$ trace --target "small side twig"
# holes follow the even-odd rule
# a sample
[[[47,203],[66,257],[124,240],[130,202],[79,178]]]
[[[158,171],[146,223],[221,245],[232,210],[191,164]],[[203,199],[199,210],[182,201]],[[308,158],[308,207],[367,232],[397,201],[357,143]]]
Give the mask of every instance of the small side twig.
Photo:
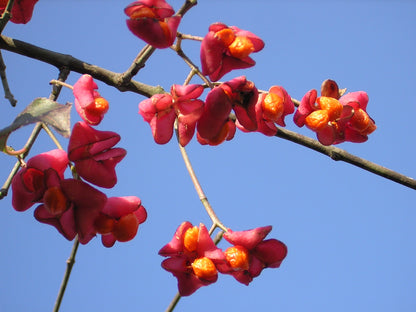
[[[28,139],[23,149],[26,151],[21,155],[18,155],[18,160],[17,160],[8,177],[0,190],[0,199],[4,198],[7,195],[13,178],[21,167],[21,159],[23,159],[26,157],[33,145],[42,128],[42,124],[41,123],[37,123],[34,127],[31,134]]]
[[[179,36],[176,45],[171,49],[175,50],[178,55],[179,56],[183,59],[186,64],[191,68],[192,72],[191,71],[192,76],[196,74],[197,75],[202,79],[204,83],[212,89],[214,87],[213,83],[204,76],[199,69],[190,59],[183,51],[181,47],[181,40],[182,40]]]
[[[2,15],[0,19],[0,34],[1,34],[11,17],[11,11],[13,7],[14,3],[15,0],[9,0]]]
[[[186,0],[182,7],[177,11],[175,15],[182,16],[194,6],[197,5],[197,0]]]
[[[127,83],[131,81],[132,77],[133,77],[138,73],[140,69],[144,67],[146,62],[150,57],[156,49],[150,45],[146,45],[139,53],[136,57],[131,65],[125,72],[120,75],[120,84],[122,85]]]
[[[14,107],[16,106],[17,101],[14,97],[10,90],[6,74],[6,67],[1,51],[0,52],[0,76],[2,83],[4,91],[4,97],[9,100],[10,104]]]

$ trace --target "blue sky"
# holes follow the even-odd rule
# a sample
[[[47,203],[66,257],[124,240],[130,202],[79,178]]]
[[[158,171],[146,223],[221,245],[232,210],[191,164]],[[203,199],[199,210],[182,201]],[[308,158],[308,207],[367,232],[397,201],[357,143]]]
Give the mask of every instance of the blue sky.
[[[221,276],[217,282],[180,301],[176,311],[214,310],[235,311],[272,310],[289,312],[308,311],[415,311],[416,212],[414,191],[344,163],[340,163],[290,142],[256,133],[246,134],[239,132],[233,140],[214,148],[199,145],[194,138],[187,148],[191,161],[210,202],[225,225],[235,230],[243,230],[266,225],[274,225],[270,236],[287,243],[289,254],[279,269],[267,269],[247,287],[228,276]],[[323,79],[332,78],[349,91],[365,90],[369,95],[368,111],[379,127],[364,144],[342,143],[339,147],[359,156],[412,177],[416,177],[414,117],[416,113],[414,90],[416,83],[416,4],[411,1],[239,1],[201,0],[185,17],[178,30],[184,33],[204,36],[210,24],[218,21],[252,31],[266,42],[264,50],[252,56],[257,62],[255,67],[230,73],[223,80],[245,75],[261,89],[282,84],[292,97],[299,99],[311,88],[319,89]],[[100,93],[110,102],[111,109],[98,129],[116,131],[123,137],[118,146],[128,149],[128,155],[117,167],[119,181],[115,188],[105,191],[108,196],[137,195],[148,210],[148,218],[133,241],[105,249],[98,238],[80,248],[60,311],[163,311],[176,293],[176,279],[160,267],[161,257],[156,254],[171,238],[181,221],[210,224],[186,171],[175,140],[163,146],[154,143],[149,127],[137,113],[141,95],[119,92],[98,81]],[[144,44],[127,30],[123,9],[130,1],[63,1],[41,0],[36,6],[32,21],[25,26],[9,24],[2,34],[72,56],[117,72],[125,71]],[[10,197],[0,201],[0,311],[45,311],[52,309],[72,245],[52,227],[35,222],[32,209],[18,214],[11,206]],[[50,95],[49,80],[57,78],[57,70],[43,63],[3,51],[10,86],[19,102],[17,108],[11,108],[5,99],[1,101],[0,128],[8,125],[21,110],[35,98]],[[136,79],[152,85],[159,84],[168,90],[171,84],[182,84],[188,73],[188,67],[170,49],[155,53]],[[184,42],[184,51],[199,65],[199,42]],[[43,133],[30,156],[55,148]],[[0,180],[4,181],[15,160],[1,154]],[[29,128],[20,130],[10,138],[10,145],[20,146],[30,132]],[[288,116],[286,128],[314,137],[310,130],[297,128]],[[71,90],[63,90],[58,102],[73,102]],[[74,83],[80,75],[72,72],[67,82]],[[182,1],[169,1],[176,10]],[[72,123],[80,120],[73,111]]]

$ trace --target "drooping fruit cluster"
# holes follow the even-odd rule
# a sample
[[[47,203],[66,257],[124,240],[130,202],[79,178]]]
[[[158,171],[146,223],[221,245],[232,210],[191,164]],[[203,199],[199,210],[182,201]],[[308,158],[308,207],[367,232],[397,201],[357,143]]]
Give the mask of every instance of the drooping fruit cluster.
[[[223,251],[217,247],[211,238],[205,225],[201,224],[197,227],[186,221],[179,226],[170,242],[159,251],[160,256],[168,257],[162,263],[162,267],[173,274],[177,278],[179,293],[183,296],[191,295],[199,288],[216,282],[218,278],[218,272],[231,275],[238,281],[247,285],[266,268],[278,268],[287,254],[287,246],[277,239],[265,239],[273,227],[267,226],[245,231],[233,231],[229,229],[223,236],[232,246]]]
[[[116,241],[125,242],[134,238],[140,224],[146,220],[147,213],[139,198],[135,196],[115,197],[110,198],[87,182],[99,187],[112,188],[117,182],[115,167],[126,155],[126,149],[114,147],[120,140],[120,136],[116,132],[106,131],[100,131],[93,128],[88,124],[96,125],[101,121],[108,108],[108,102],[98,94],[96,85],[90,75],[83,75],[73,87],[77,110],[85,121],[79,122],[74,125],[70,138],[67,152],[58,149],[37,155],[28,160],[25,167],[20,170],[14,177],[12,183],[12,205],[18,211],[25,211],[35,204],[41,204],[35,209],[34,216],[38,221],[54,226],[66,239],[71,240],[78,236],[80,243],[85,244],[98,234],[101,234],[103,246],[112,247]],[[64,173],[72,162],[77,178],[65,178]]]

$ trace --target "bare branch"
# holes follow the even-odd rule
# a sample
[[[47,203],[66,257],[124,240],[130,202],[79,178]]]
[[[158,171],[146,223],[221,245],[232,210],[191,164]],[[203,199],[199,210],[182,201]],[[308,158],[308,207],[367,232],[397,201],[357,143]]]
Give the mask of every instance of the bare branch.
[[[279,128],[275,136],[282,138],[309,148],[325,155],[336,161],[343,161],[390,180],[416,190],[416,180],[384,167],[364,159],[351,154],[344,150],[333,146],[324,146],[316,140],[286,129]]]
[[[149,97],[155,94],[162,93],[165,91],[159,86],[153,86],[141,83],[133,80],[129,81],[124,80],[122,73],[116,73],[95,65],[90,64],[66,54],[56,52],[46,49],[15,39],[1,35],[0,40],[0,48],[15,53],[47,63],[56,67],[59,69],[66,68],[71,71],[77,72],[81,74],[89,74],[94,78],[114,87],[123,92],[128,91],[140,94]]]

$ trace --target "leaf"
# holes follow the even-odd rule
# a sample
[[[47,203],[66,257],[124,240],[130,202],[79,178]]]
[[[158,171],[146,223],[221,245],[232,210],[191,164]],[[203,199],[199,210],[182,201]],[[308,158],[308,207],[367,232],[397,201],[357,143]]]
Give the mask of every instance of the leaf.
[[[4,151],[6,147],[7,139],[12,132],[24,126],[39,122],[43,122],[51,126],[64,137],[69,137],[70,133],[70,116],[71,104],[68,103],[64,105],[46,98],[37,98],[29,104],[15,119],[12,124],[0,131],[0,150]]]

